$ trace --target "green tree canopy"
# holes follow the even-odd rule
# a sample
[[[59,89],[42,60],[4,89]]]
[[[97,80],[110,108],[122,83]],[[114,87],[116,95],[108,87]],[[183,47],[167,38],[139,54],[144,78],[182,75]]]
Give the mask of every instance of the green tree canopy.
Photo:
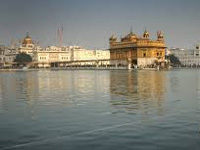
[[[17,54],[15,59],[14,62],[21,63],[27,63],[32,61],[32,57],[29,55],[25,53],[19,53],[21,54]]]
[[[170,54],[169,57],[170,62],[175,65],[181,65],[181,63],[178,57],[177,57],[172,54]]]

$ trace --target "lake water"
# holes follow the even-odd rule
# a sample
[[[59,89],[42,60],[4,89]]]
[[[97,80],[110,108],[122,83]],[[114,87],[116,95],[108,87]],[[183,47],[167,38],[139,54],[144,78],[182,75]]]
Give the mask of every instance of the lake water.
[[[194,69],[179,70],[161,71],[154,71],[140,70],[136,71],[118,70],[78,70],[68,70],[52,71],[48,70],[32,71],[4,72],[0,72],[0,149],[5,150],[9,149],[18,150],[59,150],[63,149],[72,150],[173,150],[200,150],[200,70]]]

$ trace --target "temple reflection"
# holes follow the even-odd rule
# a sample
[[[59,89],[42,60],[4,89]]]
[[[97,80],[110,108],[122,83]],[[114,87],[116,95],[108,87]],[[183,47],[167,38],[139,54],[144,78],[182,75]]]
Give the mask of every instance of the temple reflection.
[[[0,110],[5,110],[9,107],[11,109],[17,109],[16,104],[20,102],[18,101],[25,102],[24,108],[31,110],[32,116],[37,105],[48,105],[52,107],[61,106],[65,107],[68,106],[73,107],[77,105],[90,104],[94,102],[102,103],[108,100],[113,108],[115,112],[125,111],[127,113],[136,113],[141,112],[144,114],[155,112],[162,115],[164,106],[163,103],[166,90],[166,72],[162,71],[149,71],[143,70],[131,71],[113,70],[111,71],[50,71],[7,73],[2,73],[0,79]],[[11,93],[13,94],[6,94]]]
[[[152,109],[156,110],[158,114],[162,114],[163,108],[163,102],[165,94],[166,88],[166,76],[165,72],[152,71],[138,70],[139,71],[119,72],[115,71],[111,72],[110,77],[110,88],[111,98],[110,102],[115,109],[116,107],[117,112],[120,108],[120,111],[124,111],[128,113],[137,113],[139,110],[143,113],[148,113],[153,111]]]

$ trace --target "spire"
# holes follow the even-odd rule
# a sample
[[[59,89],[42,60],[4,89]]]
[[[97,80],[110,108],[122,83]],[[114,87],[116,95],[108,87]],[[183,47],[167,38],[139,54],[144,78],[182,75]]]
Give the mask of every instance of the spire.
[[[29,37],[29,32],[26,32],[26,37]]]
[[[58,27],[57,33],[58,43],[59,47],[62,47],[63,37],[63,26],[60,27],[62,28]]]
[[[145,25],[144,27],[144,31],[147,31],[147,27]]]
[[[133,33],[132,28],[132,27],[131,25],[130,31],[131,35]]]
[[[148,29],[147,30],[147,26],[148,25],[144,24],[144,30],[147,31]]]

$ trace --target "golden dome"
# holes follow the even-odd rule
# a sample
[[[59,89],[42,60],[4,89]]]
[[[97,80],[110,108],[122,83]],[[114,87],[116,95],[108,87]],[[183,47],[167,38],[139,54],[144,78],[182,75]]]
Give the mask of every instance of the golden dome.
[[[32,44],[32,40],[27,31],[27,34],[22,43],[23,44]]]
[[[131,32],[125,37],[132,39],[137,38],[136,34],[135,34],[132,32]]]
[[[131,31],[128,35],[123,38],[121,38],[121,41],[135,41],[137,39],[137,35],[135,34]]]

